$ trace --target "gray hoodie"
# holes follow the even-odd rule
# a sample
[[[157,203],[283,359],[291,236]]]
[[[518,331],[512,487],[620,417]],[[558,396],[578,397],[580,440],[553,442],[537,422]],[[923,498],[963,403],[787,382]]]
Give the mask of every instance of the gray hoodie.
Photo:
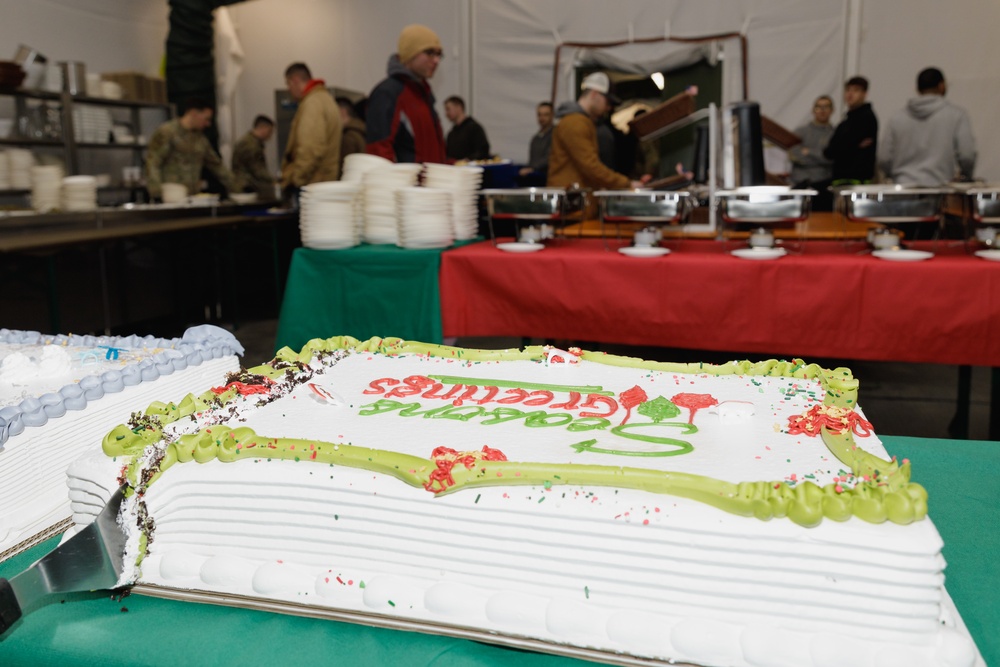
[[[878,148],[878,164],[885,174],[897,184],[931,187],[943,185],[959,176],[972,178],[976,157],[975,143],[968,114],[959,107],[950,104],[942,95],[928,94],[911,99],[906,107],[892,118]]]

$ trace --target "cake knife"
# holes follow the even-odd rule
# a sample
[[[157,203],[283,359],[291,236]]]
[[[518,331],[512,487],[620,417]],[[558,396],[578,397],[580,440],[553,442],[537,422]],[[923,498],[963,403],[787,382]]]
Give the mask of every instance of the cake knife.
[[[0,635],[5,632],[31,607],[42,598],[51,594],[109,589],[116,585],[122,573],[126,536],[117,519],[124,496],[124,487],[118,489],[97,517],[95,521],[27,569],[10,579],[0,578]]]

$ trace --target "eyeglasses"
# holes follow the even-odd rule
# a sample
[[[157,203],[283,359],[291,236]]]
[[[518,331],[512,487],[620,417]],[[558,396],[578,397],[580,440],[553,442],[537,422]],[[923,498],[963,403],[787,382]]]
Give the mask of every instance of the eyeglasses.
[[[436,57],[443,60],[444,55],[443,51],[439,49],[428,48],[422,52],[429,57]]]

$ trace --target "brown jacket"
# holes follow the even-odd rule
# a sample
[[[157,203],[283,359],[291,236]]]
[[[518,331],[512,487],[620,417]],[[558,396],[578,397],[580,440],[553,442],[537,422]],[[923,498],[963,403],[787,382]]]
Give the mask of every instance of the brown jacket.
[[[290,186],[302,187],[311,183],[338,180],[339,174],[342,127],[338,107],[327,89],[322,85],[315,85],[300,102],[292,124],[281,168],[281,183],[283,187]]]
[[[366,153],[366,127],[365,122],[357,118],[350,118],[344,126],[343,131],[341,149],[341,160],[340,164],[341,174],[343,173],[343,164],[346,156],[355,153]]]
[[[567,187],[576,183],[585,188],[600,189],[628,189],[631,183],[629,178],[605,166],[599,159],[596,129],[594,122],[575,104],[560,120],[553,131],[549,159],[547,185],[551,187]]]

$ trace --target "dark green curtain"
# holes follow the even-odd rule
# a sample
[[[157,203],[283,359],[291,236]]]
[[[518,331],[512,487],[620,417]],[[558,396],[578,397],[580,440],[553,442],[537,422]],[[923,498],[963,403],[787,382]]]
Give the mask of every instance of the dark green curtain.
[[[166,45],[166,80],[168,100],[174,104],[179,115],[184,112],[184,102],[192,97],[202,99],[215,106],[216,100],[215,94],[213,13],[216,8],[237,3],[244,0],[168,0],[170,8],[169,29]],[[206,133],[214,148],[218,149],[218,132],[214,122]]]

